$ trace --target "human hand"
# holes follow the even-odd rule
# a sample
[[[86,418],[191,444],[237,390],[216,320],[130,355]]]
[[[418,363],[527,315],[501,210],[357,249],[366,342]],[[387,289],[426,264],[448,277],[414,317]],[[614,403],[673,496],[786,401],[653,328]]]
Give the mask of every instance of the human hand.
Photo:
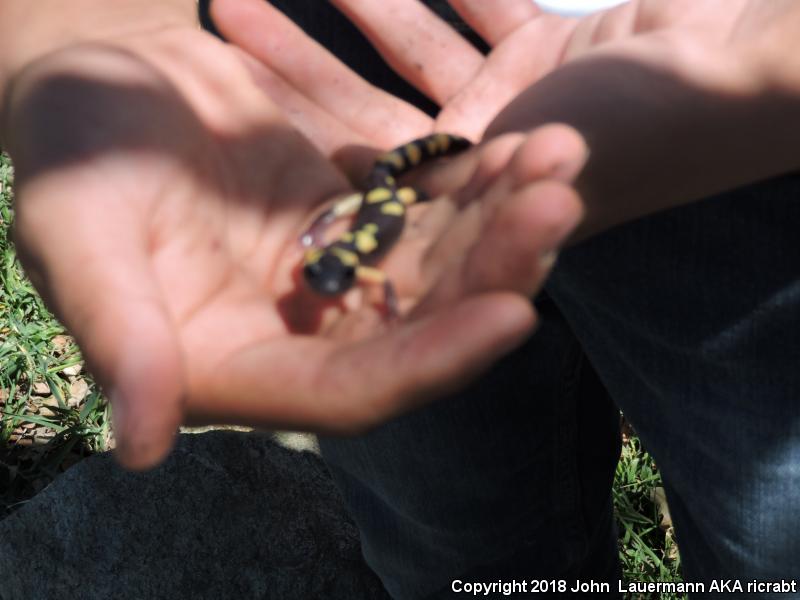
[[[537,78],[537,74],[506,68],[516,65],[503,47],[506,39],[522,24],[540,14],[528,0],[507,0],[489,5],[469,0],[451,3],[463,14],[474,13],[471,23],[497,48],[486,58],[418,1],[396,0],[380,4],[347,0],[334,0],[334,4],[360,27],[396,71],[442,107],[436,122],[416,108],[365,82],[309,37],[278,10],[262,0],[216,0],[210,4],[214,23],[228,41],[240,47],[261,63],[252,65],[256,80],[308,136],[328,151],[333,152],[349,144],[366,144],[372,147],[388,148],[435,130],[456,133],[477,141],[494,114],[520,91]],[[511,44],[512,52],[530,52],[527,44],[520,41]],[[537,56],[539,73],[548,66],[540,52]],[[540,28],[561,22],[550,17]],[[512,75],[514,80],[504,80],[505,75]]]
[[[800,8],[797,3],[766,0],[638,0],[579,20],[541,14],[529,0],[510,0],[488,3],[477,0],[452,0],[451,4],[493,49],[485,58],[418,2],[391,0],[377,4],[363,0],[333,1],[363,30],[393,68],[442,107],[436,121],[361,81],[260,0],[214,0],[214,18],[226,36],[262,62],[257,79],[286,108],[306,105],[296,122],[328,148],[363,142],[386,147],[435,129],[478,139],[511,131],[524,132],[548,122],[568,122],[590,141],[592,157],[577,184],[588,212],[577,236],[587,236],[626,220],[797,168],[792,132],[796,130],[800,81],[794,69]],[[326,116],[333,114],[352,128],[348,135],[324,126]],[[316,130],[334,131],[326,136],[313,135]],[[278,51],[291,44],[292,53]]]
[[[130,468],[153,465],[168,451],[175,428],[182,422],[235,422],[342,432],[359,431],[467,380],[528,335],[535,319],[527,297],[538,287],[553,257],[550,253],[579,218],[580,209],[571,189],[555,181],[534,182],[552,172],[567,181],[580,169],[584,154],[581,139],[562,128],[547,128],[523,142],[513,135],[484,150],[462,178],[472,180],[455,203],[427,207],[432,217],[402,240],[386,269],[399,276],[398,289],[407,317],[387,331],[368,306],[360,312],[326,308],[319,323],[307,321],[309,306],[297,300],[298,234],[319,202],[350,187],[344,177],[282,119],[252,83],[235,50],[192,28],[173,27],[116,40],[74,45],[44,56],[13,77],[4,108],[2,134],[17,168],[16,244],[31,279],[78,341],[90,368],[112,398],[119,459]],[[498,175],[496,165],[532,153],[540,158],[533,169],[528,159],[522,172]],[[403,281],[401,273],[419,275]]]

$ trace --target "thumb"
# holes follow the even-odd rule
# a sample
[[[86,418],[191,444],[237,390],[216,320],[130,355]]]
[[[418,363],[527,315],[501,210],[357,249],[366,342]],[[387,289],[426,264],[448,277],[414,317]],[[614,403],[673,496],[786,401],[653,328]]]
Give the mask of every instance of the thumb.
[[[96,203],[84,185],[80,198],[63,198],[65,191],[69,193],[77,187],[57,180],[61,177],[48,177],[49,181],[40,181],[18,187],[15,232],[20,257],[30,277],[49,305],[79,343],[88,367],[111,399],[117,458],[124,466],[134,469],[148,468],[162,460],[171,448],[173,436],[182,419],[183,368],[177,332],[165,304],[147,252],[145,229],[136,217],[134,208],[107,199]]]

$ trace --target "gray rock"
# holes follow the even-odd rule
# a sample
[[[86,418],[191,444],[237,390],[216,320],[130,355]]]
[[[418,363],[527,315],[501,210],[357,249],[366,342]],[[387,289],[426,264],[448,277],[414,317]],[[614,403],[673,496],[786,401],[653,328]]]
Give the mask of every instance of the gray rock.
[[[361,557],[357,530],[346,514],[339,495],[320,459],[310,452],[295,452],[278,446],[269,435],[219,431],[196,435],[180,435],[174,453],[161,467],[146,473],[131,473],[120,469],[109,455],[94,456],[77,465],[0,524],[0,596],[1,600],[65,598],[108,599],[193,598],[346,599],[380,599],[389,597]]]

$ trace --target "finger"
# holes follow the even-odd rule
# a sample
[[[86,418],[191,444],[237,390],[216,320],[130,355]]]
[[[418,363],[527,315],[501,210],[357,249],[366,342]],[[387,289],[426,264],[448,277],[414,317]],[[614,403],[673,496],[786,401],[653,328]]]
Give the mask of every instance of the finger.
[[[576,194],[571,188],[552,181],[542,181],[533,183],[515,192],[491,222],[485,233],[468,254],[463,264],[460,285],[470,292],[507,289],[516,291],[529,297],[534,295],[541,285],[547,272],[552,265],[558,248],[577,225],[582,217],[582,205]]]
[[[477,211],[481,204],[472,204],[463,218],[472,221],[461,229],[464,239],[443,239],[440,243],[457,244],[465,249],[453,251],[452,246],[444,251],[433,251],[432,256],[440,263],[428,267],[427,272],[440,275],[430,292],[414,310],[414,314],[436,310],[465,295],[503,290],[515,292],[529,298],[540,288],[555,259],[555,252],[582,218],[582,206],[573,189],[554,181],[541,181],[527,185],[501,200],[487,198],[481,202],[497,205],[488,219]],[[463,240],[477,240],[470,245]]]
[[[443,105],[465,87],[479,71],[484,63],[484,58],[479,51],[420,2],[408,2],[404,0],[386,0],[379,2],[368,0],[333,0],[334,4],[356,24],[392,68],[407,81],[439,105]]]
[[[171,321],[163,305],[136,226],[136,219],[120,205],[108,206],[115,213],[113,219],[106,219],[88,199],[91,194],[86,181],[63,175],[39,176],[35,183],[22,183],[18,190],[18,212],[16,231],[22,260],[50,305],[78,342],[88,366],[111,399],[116,443],[116,456],[125,467],[138,469],[150,467],[162,460],[171,447],[174,433],[182,419],[182,374],[181,355]],[[81,189],[80,198],[64,197],[76,188]]]
[[[516,149],[525,138],[524,134],[505,134],[443,163],[423,167],[419,176],[413,179],[414,187],[423,190],[432,201],[413,206],[409,210],[407,221],[397,252],[391,252],[381,263],[381,268],[387,272],[400,297],[402,309],[417,303],[410,298],[419,298],[421,289],[427,289],[453,255],[465,250],[479,233],[481,222],[481,205],[466,208],[459,202],[469,203],[482,195],[485,188],[506,169]],[[434,258],[441,255],[441,260]]]
[[[509,168],[501,174],[498,185],[507,189],[515,189],[535,180],[546,178],[572,184],[578,176],[588,160],[589,152],[585,139],[575,129],[568,125],[556,123],[539,127],[529,134],[516,149],[509,163]]]
[[[489,55],[483,68],[463,91],[449,103],[447,109],[437,121],[437,127],[445,132],[455,126],[461,126],[462,134],[468,137],[482,137],[488,125],[501,110],[522,92],[558,66],[577,22],[573,19],[567,19],[553,15],[543,14],[529,20],[517,29]]]
[[[474,30],[491,46],[497,45],[500,41],[531,19],[539,15],[540,11],[531,0],[496,0],[489,2],[482,0],[449,0],[449,2],[469,26]]]
[[[344,343],[299,337],[246,350],[219,367],[201,387],[202,393],[191,399],[191,412],[201,421],[219,422],[225,420],[251,423],[271,427],[299,427],[334,433],[355,433],[467,383],[526,338],[534,323],[533,309],[525,299],[509,294],[491,294],[456,303],[412,323],[405,323],[365,340]]]
[[[283,109],[284,113],[293,126],[298,130],[326,156],[330,158],[352,181],[359,181],[368,170],[377,154],[370,139],[355,131],[307,98],[285,80],[263,64],[244,51],[239,49],[240,58],[250,73],[254,84],[264,92],[276,104]]]
[[[428,132],[432,123],[430,118],[418,109],[371,85],[340,62],[337,58],[308,36],[281,12],[260,0],[217,0],[211,4],[214,22],[225,37],[262,62],[312,102],[354,131],[370,140],[373,145],[388,148]]]
[[[405,231],[424,242],[420,249],[421,256],[415,257],[423,262],[423,273],[438,273],[436,266],[440,264],[433,256],[440,252],[445,262],[452,253],[458,251],[449,241],[464,238],[472,239],[465,229],[477,235],[477,230],[480,225],[480,208],[476,207],[476,219],[458,212],[465,210],[465,205],[481,197],[487,187],[500,176],[507,167],[514,153],[524,139],[524,134],[505,134],[489,141],[452,161],[423,170],[419,178],[414,180],[415,185],[437,200],[424,205],[421,218],[413,219],[413,207],[410,221]],[[402,276],[408,274],[416,289],[419,285],[420,277],[408,268],[407,253],[404,248],[403,256],[399,257],[406,264],[405,268],[391,269],[395,257],[391,253],[385,263],[391,271]],[[445,238],[444,243],[431,243]]]
[[[484,144],[479,166],[470,182],[458,195],[461,205],[489,192],[491,196],[497,198],[537,180],[547,179],[570,183],[576,179],[588,160],[589,150],[583,137],[569,125],[554,123],[539,127],[526,135],[519,133],[503,134]]]
[[[478,158],[473,160],[474,170],[471,178],[462,189],[452,195],[452,201],[439,203],[425,217],[424,229],[438,240],[429,247],[423,261],[423,280],[431,283],[439,277],[439,273],[456,257],[463,256],[481,234],[481,229],[492,215],[495,205],[503,202],[516,190],[536,180],[549,179],[570,183],[581,170],[588,156],[584,140],[575,130],[565,125],[553,124],[538,128],[527,136],[517,133],[501,135],[483,144]],[[457,210],[463,211],[456,217]]]
[[[509,133],[488,140],[479,147],[479,157],[470,178],[464,186],[453,195],[457,205],[463,205],[481,197],[489,186],[503,175],[507,169],[515,154],[526,139],[525,133]]]
[[[243,50],[235,48],[240,58],[250,74],[255,85],[267,94],[270,99],[283,109],[285,114],[295,127],[299,130],[325,154],[330,155],[346,144],[365,144],[369,141],[311,101],[285,80],[265,65]]]

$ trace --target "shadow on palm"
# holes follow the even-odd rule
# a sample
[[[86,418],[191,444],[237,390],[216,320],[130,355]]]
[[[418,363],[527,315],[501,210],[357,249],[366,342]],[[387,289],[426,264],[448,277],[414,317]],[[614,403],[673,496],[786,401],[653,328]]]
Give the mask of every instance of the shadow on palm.
[[[340,432],[360,430],[471,378],[526,336],[532,324],[532,310],[526,299],[513,291],[464,286],[458,276],[466,256],[453,256],[451,265],[441,260],[440,274],[417,279],[417,264],[440,231],[412,228],[390,260],[391,276],[410,273],[411,284],[400,287],[410,308],[431,289],[445,282],[447,302],[432,303],[389,330],[373,310],[338,311],[325,325],[325,335],[316,335],[318,301],[299,290],[295,274],[302,254],[296,238],[319,203],[351,187],[346,178],[283,119],[245,76],[226,82],[227,74],[199,69],[184,79],[166,76],[133,51],[96,45],[75,48],[36,64],[15,82],[7,116],[14,124],[8,143],[18,169],[17,243],[31,278],[80,343],[89,366],[113,398],[123,456],[131,439],[146,463],[159,453],[152,441],[179,422],[239,422]],[[474,243],[476,234],[491,221],[473,216],[467,237]],[[468,239],[453,248],[460,251],[468,246]],[[297,333],[297,323],[305,323],[305,333]]]

